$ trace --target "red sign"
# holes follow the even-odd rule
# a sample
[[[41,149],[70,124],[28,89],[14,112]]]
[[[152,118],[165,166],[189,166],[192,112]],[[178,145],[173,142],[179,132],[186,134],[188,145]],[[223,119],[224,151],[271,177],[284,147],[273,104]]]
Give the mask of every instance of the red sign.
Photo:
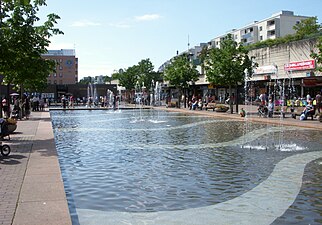
[[[292,62],[284,65],[284,70],[287,71],[293,71],[302,70],[315,69],[315,60],[305,60],[307,61],[296,62]]]

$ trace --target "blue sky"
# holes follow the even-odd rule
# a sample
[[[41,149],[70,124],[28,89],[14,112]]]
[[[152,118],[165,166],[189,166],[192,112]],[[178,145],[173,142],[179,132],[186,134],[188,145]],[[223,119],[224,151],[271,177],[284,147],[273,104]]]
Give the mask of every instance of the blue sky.
[[[47,7],[41,7],[39,14],[41,18],[50,13],[57,13],[61,18],[56,26],[63,31],[64,35],[53,36],[49,49],[75,49],[79,62],[79,79],[88,76],[108,75],[121,68],[125,69],[136,64],[143,59],[150,58],[156,71],[161,64],[175,55],[177,50],[181,52],[187,50],[189,37],[190,47],[209,41],[215,37],[224,34],[234,28],[240,28],[256,20],[260,21],[269,17],[273,14],[282,10],[294,11],[294,15],[317,16],[320,24],[322,17],[322,0],[246,0],[242,1],[238,0],[221,1],[209,0],[121,0],[114,1],[108,0],[94,0],[90,1],[80,0],[47,0]]]

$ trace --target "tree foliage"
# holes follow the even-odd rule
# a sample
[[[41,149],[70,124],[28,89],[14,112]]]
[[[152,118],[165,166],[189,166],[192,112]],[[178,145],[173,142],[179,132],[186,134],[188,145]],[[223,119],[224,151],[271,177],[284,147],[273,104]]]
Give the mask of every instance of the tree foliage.
[[[245,78],[245,70],[249,71],[248,76],[252,76],[253,67],[256,66],[248,56],[248,52],[244,46],[237,44],[233,39],[231,35],[227,35],[227,37],[221,43],[221,48],[213,48],[209,50],[205,60],[205,69],[208,81],[216,85],[220,85],[229,86],[229,95],[232,96],[232,87],[236,87],[239,82],[242,83]],[[231,113],[234,113],[231,106]],[[232,101],[230,101],[231,105],[232,107]]]
[[[318,52],[315,52],[313,50],[310,56],[314,59],[316,60],[317,66],[316,70],[322,72],[322,37],[320,37],[317,42],[317,46],[316,46],[318,50]]]
[[[1,9],[0,44],[1,49],[0,58],[0,72],[4,77],[5,82],[23,86],[28,89],[32,90],[36,90],[45,86],[49,74],[54,71],[55,65],[54,61],[43,59],[41,55],[47,52],[47,48],[50,43],[50,36],[63,33],[59,29],[55,28],[59,16],[55,14],[49,14],[46,21],[41,25],[35,25],[40,23],[37,14],[41,6],[46,6],[45,0],[36,0],[32,1],[24,0],[4,0],[1,5]]]
[[[162,74],[157,72],[153,71],[154,67],[150,59],[143,59],[136,65],[131,66],[126,69],[125,70],[121,69],[119,71],[112,74],[112,79],[117,79],[119,80],[119,84],[124,87],[130,91],[132,90],[136,87],[137,83],[141,89],[143,86],[148,90],[150,90],[152,85],[154,86],[156,81],[161,81],[162,79]]]
[[[233,39],[231,35],[228,35],[225,40],[221,44],[221,48],[214,48],[210,49],[207,56],[205,60],[205,68],[207,76],[208,81],[215,84],[222,85],[235,85],[239,82],[244,82],[244,74],[245,69],[251,72],[253,67],[252,60],[248,56],[248,51],[241,45],[237,44]],[[251,73],[248,74],[251,75]]]
[[[145,86],[147,90],[150,90],[152,81],[153,80],[152,73],[154,69],[154,67],[150,59],[144,59],[140,61],[137,66],[138,66],[138,82],[141,87]]]
[[[129,67],[121,73],[120,73],[117,75],[119,82],[120,85],[126,88],[126,90],[130,91],[134,89],[137,82],[138,81],[139,67],[138,65],[134,65]]]
[[[166,66],[164,73],[164,79],[169,82],[170,85],[173,85],[177,88],[181,89],[189,87],[189,83],[197,81],[199,77],[199,73],[197,69],[196,71],[196,66],[190,63],[190,59],[188,55],[187,54],[183,54],[173,58],[170,64]]]
[[[306,35],[310,35],[318,33],[320,30],[321,32],[321,25],[316,21],[318,21],[317,17],[311,17],[301,21],[301,22],[297,24],[292,28],[296,31],[296,35],[300,38],[302,38],[306,36]]]

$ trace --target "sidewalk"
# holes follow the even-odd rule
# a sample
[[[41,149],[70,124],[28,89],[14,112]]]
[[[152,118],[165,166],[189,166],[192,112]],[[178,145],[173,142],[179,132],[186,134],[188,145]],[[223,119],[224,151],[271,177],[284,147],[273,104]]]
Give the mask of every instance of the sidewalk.
[[[292,118],[290,114],[286,114],[285,118],[283,118],[279,115],[275,114],[273,118],[267,118],[259,117],[257,111],[258,106],[252,105],[238,105],[239,111],[242,107],[247,113],[247,117],[240,117],[239,113],[236,113],[236,109],[234,104],[233,113],[232,115],[229,111],[223,113],[221,112],[216,112],[212,110],[190,110],[187,108],[167,108],[163,106],[155,108],[170,111],[174,111],[178,112],[195,114],[204,115],[223,118],[229,119],[230,118],[250,121],[255,122],[274,124],[278,125],[291,126],[296,126],[300,127],[317,129],[322,130],[322,123],[316,118],[313,120],[307,119],[309,120],[300,121],[298,116],[297,119]]]
[[[11,151],[9,157],[0,156],[0,225],[26,225],[71,224],[69,212],[56,150],[49,112],[33,112],[29,120],[18,121],[17,129],[14,134],[10,135],[11,140],[2,142],[10,145]]]

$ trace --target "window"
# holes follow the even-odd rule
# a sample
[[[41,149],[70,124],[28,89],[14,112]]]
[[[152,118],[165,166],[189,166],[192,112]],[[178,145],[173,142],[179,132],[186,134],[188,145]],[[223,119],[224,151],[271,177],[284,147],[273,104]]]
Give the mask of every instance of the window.
[[[54,80],[54,84],[57,84],[57,80]]]
[[[55,77],[57,77],[57,74],[55,73],[52,75]]]
[[[263,36],[260,36],[260,41],[264,40],[263,39]]]
[[[64,75],[61,73],[59,73],[59,77],[62,77]]]
[[[253,28],[248,29],[251,31],[249,32],[253,32]]]
[[[262,31],[263,29],[262,25],[261,27],[260,25],[259,30]]]
[[[60,59],[59,58],[59,62],[62,62],[64,60]]]
[[[296,24],[299,24],[300,22],[301,21],[296,21]]]
[[[275,20],[270,20],[272,21],[268,21],[268,26],[271,26],[275,24]]]
[[[49,74],[48,77],[51,77],[51,74]]]
[[[61,66],[59,66],[59,70],[62,70],[64,68]]]

